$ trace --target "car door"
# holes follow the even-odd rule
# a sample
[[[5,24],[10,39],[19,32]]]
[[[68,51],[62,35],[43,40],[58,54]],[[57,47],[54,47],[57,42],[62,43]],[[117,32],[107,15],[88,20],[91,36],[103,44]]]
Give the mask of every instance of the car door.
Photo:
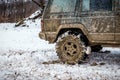
[[[115,0],[115,23],[116,29],[115,36],[115,40],[120,42],[120,0]]]
[[[87,26],[87,28],[90,34],[91,39],[94,41],[113,41],[115,36],[114,35],[115,31],[114,18],[114,12],[111,10],[113,10],[112,5],[113,1],[112,3],[112,0],[82,0],[82,13],[81,13],[83,17],[82,23],[86,26]]]

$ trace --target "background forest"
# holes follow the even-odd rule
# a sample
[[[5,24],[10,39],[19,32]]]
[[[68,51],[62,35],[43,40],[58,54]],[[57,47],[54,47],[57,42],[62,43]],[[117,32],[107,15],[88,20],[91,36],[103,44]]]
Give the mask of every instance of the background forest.
[[[42,5],[43,7],[45,2],[46,4],[47,0],[0,0],[0,23],[3,22],[16,22],[31,15],[32,13],[39,9],[43,10],[41,8]],[[37,3],[39,4],[36,4]]]

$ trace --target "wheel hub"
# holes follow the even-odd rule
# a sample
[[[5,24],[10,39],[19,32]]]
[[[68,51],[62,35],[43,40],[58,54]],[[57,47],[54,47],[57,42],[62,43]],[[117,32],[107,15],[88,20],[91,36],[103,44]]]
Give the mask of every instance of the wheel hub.
[[[65,55],[70,56],[71,56],[71,57],[76,55],[78,51],[78,47],[76,43],[71,41],[67,42],[64,44],[64,49]]]

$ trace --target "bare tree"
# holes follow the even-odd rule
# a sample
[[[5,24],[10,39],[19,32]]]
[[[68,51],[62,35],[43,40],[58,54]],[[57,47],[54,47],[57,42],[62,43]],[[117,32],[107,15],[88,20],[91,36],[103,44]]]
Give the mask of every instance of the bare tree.
[[[43,0],[37,0],[39,1],[35,0],[32,0],[33,2],[39,6],[42,10],[41,9],[41,14],[42,14],[45,7],[45,2],[47,1]]]
[[[0,22],[15,22],[19,21],[24,18],[29,16],[34,12],[39,9],[40,9],[40,7],[33,3],[33,1],[31,0],[0,0]],[[40,3],[41,6],[43,4],[43,1],[41,4],[40,0],[34,0],[39,2],[37,3]],[[42,8],[43,8],[42,6],[41,9]]]

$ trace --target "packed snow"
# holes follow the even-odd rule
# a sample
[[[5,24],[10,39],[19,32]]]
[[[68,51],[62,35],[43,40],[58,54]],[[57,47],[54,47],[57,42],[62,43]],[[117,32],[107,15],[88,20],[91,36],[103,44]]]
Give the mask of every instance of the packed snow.
[[[69,65],[61,63],[58,58],[55,49],[55,44],[50,44],[46,41],[43,40],[39,38],[38,34],[40,31],[40,19],[35,19],[37,20],[29,20],[25,21],[26,26],[15,27],[15,23],[0,23],[0,80],[120,80],[120,48],[103,48],[103,53],[92,53],[86,61],[85,63],[73,65]]]

